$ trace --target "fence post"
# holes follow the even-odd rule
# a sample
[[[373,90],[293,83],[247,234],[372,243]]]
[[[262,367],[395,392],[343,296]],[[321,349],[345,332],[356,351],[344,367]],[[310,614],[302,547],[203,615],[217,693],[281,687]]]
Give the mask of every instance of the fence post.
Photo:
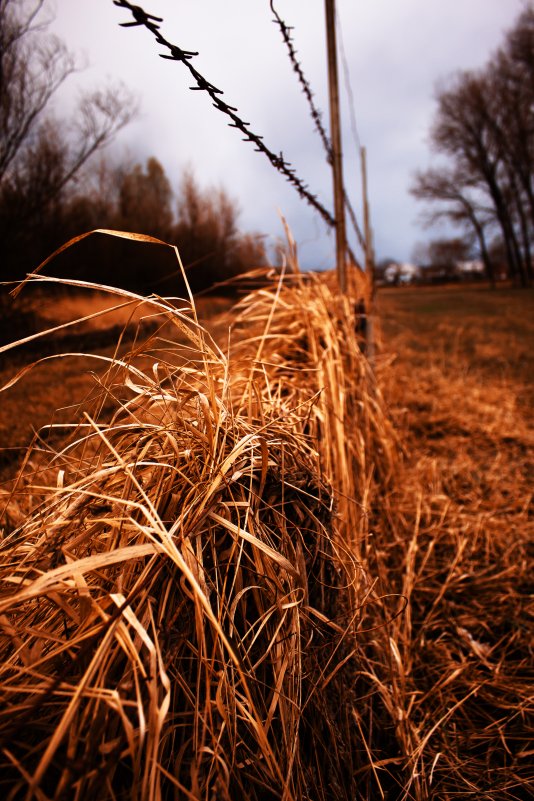
[[[376,289],[375,282],[374,255],[369,210],[367,178],[367,171],[366,148],[362,145],[360,149],[362,181],[363,205],[365,249],[365,268],[369,283],[369,290],[370,294],[368,308],[366,309],[367,317],[367,348],[368,358],[371,364],[373,363],[375,354],[374,339],[374,315],[375,293]]]
[[[347,278],[346,257],[347,251],[342,164],[341,129],[340,125],[339,94],[335,23],[335,0],[325,0],[328,70],[330,118],[332,150],[332,163],[335,217],[336,227],[336,265],[337,275],[340,292],[344,294],[347,292]]]
[[[372,237],[370,225],[368,196],[367,175],[366,150],[365,146],[361,146],[360,150],[362,179],[363,205],[365,252],[365,268],[370,282],[371,294],[373,300],[374,298],[374,266]]]

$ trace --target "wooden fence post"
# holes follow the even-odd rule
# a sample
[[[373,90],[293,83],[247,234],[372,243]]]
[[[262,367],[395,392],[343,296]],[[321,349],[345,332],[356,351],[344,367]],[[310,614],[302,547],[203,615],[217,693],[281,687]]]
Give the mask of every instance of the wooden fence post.
[[[370,294],[368,308],[366,309],[367,319],[367,353],[370,364],[373,364],[375,355],[374,328],[374,316],[375,294],[376,290],[375,279],[374,251],[372,239],[372,231],[370,223],[367,180],[367,170],[366,149],[363,145],[360,149],[362,180],[363,204],[364,228],[365,250],[365,269],[368,277]]]
[[[335,0],[325,0],[328,65],[330,119],[331,132],[333,184],[336,228],[336,266],[339,289],[344,295],[347,291],[347,268],[346,264],[347,250],[345,219],[344,190],[343,185],[341,135],[339,100],[339,88],[337,64],[336,36],[335,27]]]

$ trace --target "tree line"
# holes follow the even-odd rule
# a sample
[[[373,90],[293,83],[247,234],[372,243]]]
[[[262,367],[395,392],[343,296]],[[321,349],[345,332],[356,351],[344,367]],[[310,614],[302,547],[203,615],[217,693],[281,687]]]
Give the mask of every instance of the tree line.
[[[267,261],[262,236],[240,232],[238,206],[223,189],[200,189],[190,169],[185,171],[175,192],[160,162],[152,155],[141,163],[113,158],[106,149],[119,131],[133,119],[137,110],[136,100],[122,84],[83,93],[69,119],[53,113],[58,90],[77,68],[76,62],[62,41],[48,32],[51,19],[45,16],[45,0],[0,0],[0,280],[19,280],[68,239],[95,228],[110,228],[148,234],[178,245],[183,263],[190,268],[193,289],[202,289]],[[73,268],[87,280],[103,280],[134,290],[172,292],[174,285],[167,260],[150,258],[123,245],[124,260],[115,246],[111,272],[105,258],[110,245],[103,240],[64,258],[58,269],[67,275]]]
[[[437,90],[437,108],[430,135],[432,147],[443,159],[439,165],[416,174],[411,190],[415,197],[429,204],[426,216],[429,223],[445,220],[460,228],[470,244],[474,243],[485,266],[487,277],[494,283],[497,276],[496,254],[503,253],[509,277],[519,286],[529,286],[533,281],[534,231],[534,7],[529,3],[505,37],[504,42],[483,69],[458,72]]]

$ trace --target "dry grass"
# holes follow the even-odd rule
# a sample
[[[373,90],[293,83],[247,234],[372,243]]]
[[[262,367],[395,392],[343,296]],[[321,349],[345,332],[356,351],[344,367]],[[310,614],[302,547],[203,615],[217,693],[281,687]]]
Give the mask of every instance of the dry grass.
[[[377,659],[385,706],[396,716],[395,741],[402,759],[389,778],[399,786],[398,797],[430,798],[525,799],[533,793],[532,744],[534,700],[532,542],[532,492],[534,440],[530,402],[532,389],[528,350],[532,335],[531,297],[520,292],[496,295],[484,290],[434,290],[382,294],[379,301],[388,350],[397,354],[395,361],[383,365],[380,377],[392,416],[406,446],[406,457],[383,509],[375,514],[377,549],[374,570],[391,588],[403,593],[409,602],[405,615],[388,628],[393,658],[388,658],[384,631],[377,641]]]
[[[32,450],[7,500],[1,569],[0,780],[6,798],[49,799],[315,799],[524,799],[532,789],[529,725],[532,721],[531,585],[527,557],[531,519],[528,471],[533,436],[523,412],[528,394],[514,370],[501,372],[508,384],[481,388],[481,375],[445,347],[426,361],[414,326],[391,333],[374,378],[361,351],[355,308],[366,286],[353,286],[353,303],[338,299],[328,278],[303,279],[297,274],[246,296],[218,328],[217,345],[188,308],[150,307],[166,327],[100,371],[99,389],[74,416],[70,436]],[[395,362],[387,355],[395,345],[403,356]]]
[[[156,336],[141,350],[110,363],[100,381],[102,389],[59,451],[27,457],[42,472],[21,474],[7,505],[15,529],[3,539],[2,658],[0,681],[5,703],[0,718],[3,753],[2,780],[7,797],[150,798],[168,797],[219,798],[354,798],[352,687],[347,675],[357,649],[355,634],[374,599],[373,587],[353,552],[366,525],[361,493],[371,493],[375,474],[391,474],[390,436],[375,389],[369,396],[369,373],[356,337],[352,307],[339,303],[323,282],[304,284],[298,276],[291,284],[253,293],[237,309],[228,353],[219,350],[190,314],[161,306],[167,332],[173,325],[182,344]],[[349,422],[360,430],[357,440],[345,437]]]
[[[14,309],[10,303],[10,319],[18,319],[17,309],[22,305],[33,318],[31,329],[20,333],[20,337],[77,320],[82,321],[13,350],[0,354],[0,386],[6,384],[19,369],[39,358],[65,352],[72,354],[67,358],[46,360],[38,364],[7,392],[3,393],[0,408],[0,488],[11,479],[26,452],[30,440],[36,435],[46,437],[48,442],[61,437],[60,423],[71,423],[81,401],[87,402],[101,391],[98,381],[99,364],[95,360],[94,355],[112,357],[116,353],[125,355],[137,340],[143,340],[154,321],[151,310],[136,301],[128,303],[102,291],[66,287],[37,283],[32,283],[18,299]],[[210,296],[196,299],[196,312],[206,329],[214,332],[223,313],[231,307],[228,298]],[[52,420],[57,427],[53,429],[45,428]],[[11,339],[17,338],[11,329]]]

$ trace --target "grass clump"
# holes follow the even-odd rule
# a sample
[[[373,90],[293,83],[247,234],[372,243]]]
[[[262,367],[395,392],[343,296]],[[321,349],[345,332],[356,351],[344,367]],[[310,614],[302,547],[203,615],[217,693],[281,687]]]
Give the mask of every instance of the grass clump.
[[[359,494],[374,481],[366,447],[381,437],[379,402],[369,394],[369,374],[354,331],[354,314],[348,306],[332,306],[333,293],[319,281],[308,283],[299,277],[253,292],[240,304],[227,353],[218,348],[198,324],[194,311],[179,311],[160,301],[152,303],[166,325],[165,337],[153,335],[146,346],[111,362],[99,381],[102,393],[83,409],[67,441],[47,453],[34,454],[42,473],[21,476],[7,509],[32,496],[33,507],[2,541],[0,711],[1,785],[7,798],[229,798],[355,798],[356,753],[352,747],[354,691],[347,677],[356,653],[355,630],[365,615],[355,607],[357,597],[365,611],[374,591],[353,547],[366,520]],[[363,429],[356,447],[342,435],[348,416]],[[376,469],[388,473],[390,455],[384,444]]]
[[[403,307],[396,317],[385,304],[384,322],[402,321],[387,343],[399,356],[379,355],[372,373],[366,360],[358,311],[367,289],[354,278],[350,300],[339,298],[329,276],[301,276],[296,270],[286,277],[271,276],[213,324],[218,345],[199,324],[194,304],[144,300],[153,333],[143,345],[133,336],[115,358],[95,353],[106,367],[65,435],[64,421],[54,437],[38,438],[5,500],[0,587],[0,784],[7,798],[230,799],[445,801],[456,798],[527,799],[534,783],[530,766],[533,711],[531,633],[531,427],[523,412],[529,395],[523,371],[503,361],[498,380],[488,383],[488,354],[497,352],[503,331],[478,337],[474,311],[463,322],[473,334],[469,346],[440,318],[433,323]],[[429,297],[433,317],[452,300]]]

